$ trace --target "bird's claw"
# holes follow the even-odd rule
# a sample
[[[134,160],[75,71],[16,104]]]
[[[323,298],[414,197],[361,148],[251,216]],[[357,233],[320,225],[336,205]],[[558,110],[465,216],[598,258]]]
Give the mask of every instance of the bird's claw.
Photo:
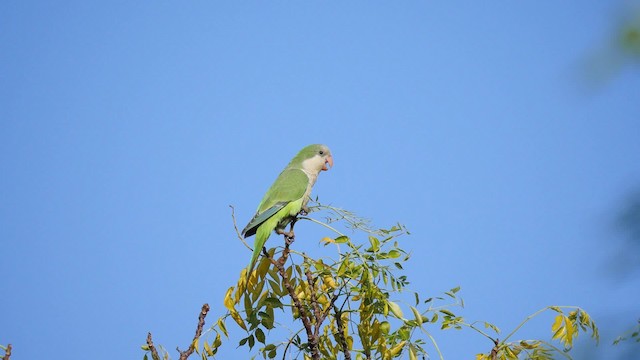
[[[310,211],[309,207],[305,206],[303,206],[300,211],[299,214],[303,216],[309,215]]]
[[[283,229],[277,229],[275,230],[278,235],[284,235],[285,239],[291,239],[291,241],[292,243],[295,236],[293,230],[288,231],[288,232]]]
[[[284,235],[285,239],[285,242],[289,245],[294,242],[295,235],[293,231],[293,229],[291,229],[288,232],[283,229],[276,229],[276,233],[279,235]]]
[[[293,232],[290,232],[285,234],[285,242],[287,245],[291,245],[295,240],[295,236],[294,236]]]

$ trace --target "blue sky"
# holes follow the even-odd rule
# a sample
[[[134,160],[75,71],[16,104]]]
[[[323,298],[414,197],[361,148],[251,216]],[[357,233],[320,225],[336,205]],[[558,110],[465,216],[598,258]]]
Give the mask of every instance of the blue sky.
[[[382,227],[401,222],[412,232],[401,245],[415,256],[406,271],[414,290],[431,297],[460,284],[468,319],[489,320],[507,331],[542,306],[581,305],[603,324],[603,347],[639,317],[637,271],[626,277],[614,266],[622,241],[612,225],[626,197],[640,185],[640,77],[637,69],[627,65],[597,87],[587,84],[589,60],[609,47],[624,6],[617,2],[553,1],[440,3],[428,1],[382,2],[86,2],[2,1],[0,5],[0,227],[2,295],[0,299],[0,344],[12,343],[16,359],[31,359],[54,353],[69,358],[139,358],[147,330],[169,349],[189,343],[201,303],[210,302],[212,319],[223,312],[221,298],[251,256],[235,238],[228,205],[234,205],[241,227],[252,215],[262,195],[289,159],[305,144],[322,142],[332,147],[335,168],[322,174],[313,192],[323,201],[355,211]],[[436,333],[447,359],[461,359],[492,347],[472,332]],[[312,255],[322,234],[307,223],[296,232],[300,240],[307,230],[315,236],[295,244]],[[548,337],[549,319],[532,324],[522,337]]]

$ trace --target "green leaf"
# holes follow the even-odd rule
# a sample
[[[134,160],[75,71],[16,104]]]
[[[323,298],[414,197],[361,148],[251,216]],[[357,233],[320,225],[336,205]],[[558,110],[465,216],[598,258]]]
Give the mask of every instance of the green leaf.
[[[417,324],[422,324],[422,317],[420,313],[416,307],[410,306],[410,308],[412,311],[414,315],[415,320],[419,323]]]
[[[276,349],[272,349],[274,350],[269,351],[267,355],[269,359],[272,359],[276,357],[277,353]]]
[[[369,240],[371,244],[371,251],[374,252],[374,253],[379,251],[380,242],[377,238],[373,236],[369,236]]]
[[[264,300],[265,305],[268,305],[268,307],[277,308],[283,308],[283,305],[280,300],[274,297],[269,297]]]
[[[438,310],[442,313],[449,316],[454,317],[455,317],[455,314],[448,310],[444,309],[440,310]]]
[[[263,331],[259,328],[257,328],[255,332],[255,336],[258,341],[264,344],[265,344],[265,335]]]
[[[399,305],[391,301],[387,301],[388,307],[389,305],[389,310],[399,319],[404,319],[402,311]]]
[[[388,257],[392,259],[397,258],[401,256],[401,252],[397,250],[394,249],[388,252]]]
[[[339,244],[341,243],[345,243],[349,241],[349,238],[350,237],[342,235],[344,236],[340,236],[334,239],[335,242]]]
[[[248,340],[248,336],[247,338],[244,338],[239,341],[239,346],[242,346],[246,344]]]

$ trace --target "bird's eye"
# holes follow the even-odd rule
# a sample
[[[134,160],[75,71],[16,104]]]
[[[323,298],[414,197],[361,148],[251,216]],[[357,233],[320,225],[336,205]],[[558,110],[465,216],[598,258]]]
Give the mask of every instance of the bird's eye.
[[[324,151],[320,150],[319,153],[321,155],[325,154],[324,153]]]

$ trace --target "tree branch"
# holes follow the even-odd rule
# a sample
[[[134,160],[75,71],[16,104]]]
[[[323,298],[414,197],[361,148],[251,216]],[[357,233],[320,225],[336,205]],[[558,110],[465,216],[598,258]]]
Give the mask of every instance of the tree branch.
[[[310,290],[310,300],[313,311],[314,318],[315,322],[314,336],[318,338],[320,329],[322,323],[321,318],[322,320],[322,313],[318,304],[316,295],[315,280],[310,270],[308,268],[305,273]]]
[[[337,337],[341,347],[342,347],[345,358],[345,360],[351,360],[351,358],[349,350],[348,345],[344,336],[344,325],[341,318],[342,311],[338,309],[338,307],[333,303],[332,306],[336,315],[335,316],[336,321],[337,331],[338,332]]]
[[[186,360],[195,350],[195,343],[197,339],[201,336],[202,332],[205,322],[205,318],[207,314],[210,309],[209,305],[206,302],[202,307],[198,320],[197,328],[193,339],[188,349],[184,351],[180,351],[179,348],[176,349],[180,354],[179,360]]]
[[[293,229],[291,229],[290,235],[284,234],[285,242],[285,246],[279,259],[277,261],[269,256],[269,259],[273,265],[277,268],[278,272],[283,279],[283,283],[300,315],[300,317],[306,332],[311,353],[313,360],[320,360],[320,355],[318,347],[318,337],[314,335],[312,326],[310,320],[310,318],[295,291],[286,273],[285,266],[284,266],[288,258],[290,251],[289,247],[293,240]]]
[[[496,360],[498,359],[499,345],[500,344],[498,339],[493,340],[494,342],[494,346],[491,351],[490,354],[490,356],[491,360]]]
[[[160,357],[154,345],[151,332],[149,332],[147,338],[146,343],[147,341],[147,345],[149,348],[150,353],[151,351],[152,359],[155,360],[160,360]]]
[[[12,348],[12,346],[11,344],[7,344],[6,351],[5,349],[5,354],[2,359],[3,360],[10,360]]]

